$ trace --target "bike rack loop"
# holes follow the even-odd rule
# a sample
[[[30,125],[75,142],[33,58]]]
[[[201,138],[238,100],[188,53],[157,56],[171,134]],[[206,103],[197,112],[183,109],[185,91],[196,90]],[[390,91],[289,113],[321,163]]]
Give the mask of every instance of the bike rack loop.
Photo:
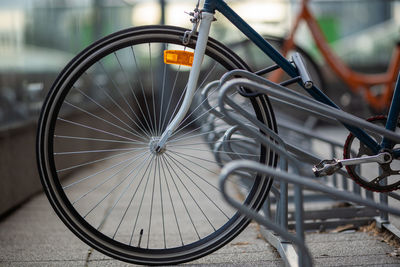
[[[277,209],[281,211],[275,215],[277,215],[275,224],[261,215],[254,211],[249,209],[242,209],[243,205],[228,197],[224,189],[221,190],[224,197],[228,202],[242,213],[258,222],[274,232],[274,235],[278,234],[280,238],[273,236],[275,245],[281,255],[284,254],[289,264],[295,264],[293,261],[297,258],[301,266],[312,266],[311,255],[304,243],[304,234],[302,222],[303,211],[302,202],[302,190],[298,187],[295,188],[296,210],[302,211],[295,214],[298,222],[296,225],[296,237],[287,232],[287,190],[288,186],[286,181],[280,181],[280,199]],[[263,142],[265,137],[260,139],[260,141],[269,146],[274,150],[279,151],[279,154],[286,154],[286,157],[282,157],[280,163],[280,167],[283,171],[287,171],[289,161],[293,165],[295,174],[298,172],[298,163],[295,159],[285,152],[283,139],[282,141],[279,136],[264,125],[263,130],[269,137],[273,136],[274,142],[270,140]],[[245,127],[249,125],[238,125],[229,129],[224,136],[225,146],[229,152],[234,153],[228,141],[234,132],[239,130],[241,126]],[[288,242],[292,242],[298,247],[301,252],[298,256],[290,254],[295,250],[290,250],[287,244]],[[255,129],[251,129],[256,133],[255,138],[259,139],[260,137]],[[222,182],[219,187],[225,186],[225,182]],[[273,187],[272,191],[277,190],[277,189]],[[245,176],[248,180],[250,176]],[[225,114],[224,109],[221,113]]]
[[[267,95],[269,96],[273,96],[287,102],[292,103],[300,108],[303,108],[313,113],[321,114],[330,117],[334,118],[341,122],[348,123],[354,126],[375,132],[383,135],[393,141],[400,143],[400,135],[373,124],[341,110],[334,108],[289,89],[272,82],[256,75],[257,79],[254,78],[255,74],[241,70],[234,70],[224,75],[221,79],[221,87],[219,95],[219,106],[223,105],[223,97],[222,88],[226,88],[242,86]],[[249,79],[238,78],[233,81],[225,81],[230,75],[238,75],[239,73],[244,77]],[[257,83],[257,81],[262,81],[263,83]]]
[[[311,262],[309,253],[305,246],[304,241],[298,238],[293,236],[253,210],[237,202],[226,193],[225,184],[229,176],[233,173],[237,173],[238,170],[256,171],[265,175],[272,176],[276,179],[285,181],[289,183],[295,184],[295,188],[306,187],[311,190],[322,192],[329,195],[353,202],[383,210],[392,214],[400,216],[400,210],[391,208],[388,206],[376,203],[370,200],[366,200],[361,198],[356,195],[351,194],[321,185],[312,181],[306,177],[296,175],[277,171],[272,168],[253,161],[243,160],[238,161],[233,161],[227,164],[222,170],[220,177],[220,186],[222,194],[226,201],[245,215],[271,230],[277,233],[282,237],[293,242],[298,246],[300,251],[299,260],[299,266],[311,266]],[[303,256],[302,253],[306,253]]]
[[[381,127],[377,126],[355,116],[338,109],[333,108],[318,101],[270,81],[253,73],[243,70],[234,70],[223,75],[220,81],[220,86],[225,82],[234,77],[244,77],[248,79],[267,86],[266,90],[268,91],[269,98],[277,102],[280,102],[293,107],[304,110],[311,113],[315,116],[332,121],[340,121],[345,123],[372,131],[375,131],[387,137],[397,141],[400,136]],[[335,157],[334,147],[343,147],[340,143],[327,139],[320,135],[302,128],[287,124],[277,121],[280,127],[289,129],[304,135],[330,144],[331,148],[332,157]],[[311,165],[321,161],[309,153],[305,153],[299,149],[288,144],[288,150],[293,150],[301,154],[302,160],[304,160],[304,155]],[[400,195],[391,192],[383,194],[400,200]],[[293,101],[293,103],[280,99],[279,96],[287,95],[289,99]],[[345,177],[342,181],[344,187],[347,189],[347,180]],[[359,193],[360,189],[358,185],[354,189],[354,193]],[[344,170],[337,173],[348,176]],[[334,175],[334,184],[336,187],[336,175]],[[367,191],[367,195],[371,196],[372,192]],[[277,98],[272,92],[276,92],[278,96]],[[397,235],[400,238],[400,231]],[[317,110],[322,108],[322,112]],[[388,200],[382,199],[384,201]]]
[[[355,202],[356,202],[367,205],[383,210],[387,212],[391,212],[395,214],[399,214],[397,210],[392,209],[389,207],[377,204],[374,202],[371,201],[363,202],[366,201],[359,197],[355,199],[352,200]],[[245,80],[245,81],[238,79],[237,78],[235,82],[231,82],[231,84],[228,83],[228,84],[222,87],[227,89],[231,87],[241,85],[246,87],[247,88],[249,87],[254,90],[255,88],[253,87],[262,86],[257,84],[256,85],[252,84],[253,85],[249,84],[250,81]],[[224,104],[221,105],[222,102],[223,104],[223,100],[221,102],[221,99],[225,99],[224,98],[224,92],[228,91],[224,89],[221,89],[220,96],[220,104],[221,111],[223,114],[223,119],[227,121],[231,120],[230,122],[234,124],[237,123],[236,125],[241,123],[233,120],[235,119],[230,118],[228,113],[224,109]],[[274,148],[273,148],[278,154],[285,155],[287,158],[288,156],[290,157],[288,153],[280,148],[278,145],[278,147],[273,144],[270,140],[267,140],[267,144],[268,142],[269,141],[269,144],[268,144],[270,147],[274,146]],[[236,126],[236,129],[232,128],[230,133],[226,133],[224,137],[225,143],[225,149],[229,148],[229,142],[226,142],[227,139],[229,139],[233,132],[238,130]],[[338,197],[342,197],[349,200],[349,196],[351,197],[354,195],[349,195],[348,193],[343,195],[344,192],[341,192],[339,195],[336,189],[336,192],[333,191],[333,193],[331,192],[332,195]],[[276,143],[278,139],[275,133],[272,132],[267,128],[267,129],[262,129],[266,131],[265,132],[267,132],[267,135],[275,135],[274,137]],[[285,147],[285,143],[281,140],[278,141],[278,142],[281,147]],[[257,135],[255,136],[259,135],[259,132],[253,130],[253,134]],[[268,139],[264,137],[266,136],[257,136],[264,140]],[[293,160],[293,158],[290,158],[289,162],[290,161],[295,164],[296,161]],[[304,263],[304,259],[300,259],[299,257],[299,260],[303,263]],[[325,192],[320,188],[320,192],[321,191],[325,193],[329,193],[330,192]],[[244,127],[244,129],[248,130],[248,127]],[[247,74],[251,75],[251,73],[245,73],[247,76]],[[301,244],[299,248],[304,252],[301,248]],[[233,102],[229,103],[234,105],[234,103]],[[228,73],[229,76],[229,74],[233,75],[232,73]],[[257,75],[257,79],[260,80],[259,78]],[[309,259],[305,259],[306,262]],[[234,150],[230,149],[231,152]],[[264,224],[267,222],[263,221]],[[277,173],[273,174],[276,175],[277,175]],[[259,90],[257,91],[261,91],[263,90]],[[223,76],[226,77],[227,75]],[[237,74],[238,73],[234,74],[237,75]],[[319,105],[321,104],[319,103],[318,103]],[[237,107],[235,108],[234,106],[235,110]],[[260,126],[258,125],[257,125],[258,127]],[[387,209],[388,207],[389,209],[389,210]],[[282,237],[284,237],[283,234]],[[300,240],[302,240],[301,237]],[[299,244],[297,243],[296,243],[297,245]],[[281,89],[280,87],[279,90]],[[265,130],[267,130],[268,129],[268,131]]]
[[[249,78],[260,83],[267,83],[272,84],[269,81],[252,73],[242,70],[234,70],[227,73],[218,81],[213,82],[207,85],[202,94],[202,102],[206,109],[219,118],[222,118],[224,115],[217,111],[208,104],[207,97],[208,93],[212,87],[223,83],[231,78],[240,76]],[[281,128],[286,128],[293,131],[312,138],[329,144],[331,148],[331,157],[336,158],[335,148],[338,147],[342,148],[341,144],[337,142],[329,140],[320,135],[316,135],[316,133],[311,131],[283,123],[279,119],[278,124]],[[287,143],[289,152],[294,153],[297,157],[301,158],[302,162],[307,162],[311,164],[315,164],[322,160],[321,159],[308,152]],[[344,189],[347,190],[348,186],[347,172],[341,170],[337,173],[342,175],[342,184]],[[325,120],[336,121],[333,119],[323,114],[314,112],[314,116],[323,118]],[[359,185],[353,182],[353,192],[357,194],[361,194],[361,189]],[[304,97],[304,96],[291,90],[281,87],[297,97]],[[285,104],[297,107],[296,105],[280,100],[270,96],[270,99],[280,102],[284,102]],[[396,199],[400,197],[393,193],[387,193],[387,195],[381,195],[387,198],[388,195]],[[337,174],[332,176],[333,183],[336,188],[337,185]],[[374,193],[370,191],[366,191],[367,197],[372,198]],[[384,222],[387,226],[388,221],[382,213],[381,216]],[[315,102],[315,104],[322,104],[312,99],[307,99]],[[400,238],[400,232],[395,234]],[[311,110],[300,107],[311,112]],[[380,224],[381,220],[376,221]],[[216,92],[215,88],[213,92]]]

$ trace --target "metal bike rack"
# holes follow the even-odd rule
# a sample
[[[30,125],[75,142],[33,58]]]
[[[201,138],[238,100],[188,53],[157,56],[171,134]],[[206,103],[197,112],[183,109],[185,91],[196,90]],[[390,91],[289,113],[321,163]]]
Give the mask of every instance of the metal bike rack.
[[[344,218],[353,219],[355,213],[364,218],[358,222],[362,224],[375,219],[380,227],[385,228],[400,237],[399,232],[389,221],[388,214],[400,215],[400,210],[391,208],[388,204],[388,197],[400,201],[399,195],[395,193],[380,194],[380,203],[375,203],[373,193],[366,191],[366,198],[362,197],[360,186],[353,186],[353,191],[348,191],[347,173],[343,171],[338,172],[343,176],[340,181],[337,176],[330,179],[323,178],[317,181],[308,177],[302,171],[301,165],[305,162],[315,164],[321,160],[318,156],[286,141],[255,118],[231,99],[228,93],[239,88],[249,88],[253,94],[268,94],[271,99],[306,110],[316,116],[334,118],[347,124],[374,131],[400,142],[400,136],[377,126],[364,121],[354,116],[330,107],[248,72],[240,70],[234,70],[224,75],[221,80],[208,85],[203,91],[202,100],[207,109],[215,116],[234,126],[214,139],[218,140],[214,150],[218,158],[219,151],[229,151],[230,160],[236,160],[227,164],[221,174],[221,187],[223,195],[227,201],[245,215],[255,220],[267,228],[262,231],[264,236],[278,251],[287,264],[291,266],[312,266],[310,254],[304,242],[304,231],[313,227],[304,222],[309,219],[329,219],[329,210],[322,210],[308,214],[304,210],[305,199],[304,194],[304,189],[315,191],[320,195],[326,196],[361,205],[350,207],[345,213],[340,215],[337,224],[349,223]],[[275,218],[271,218],[268,204],[261,214],[251,210],[237,202],[224,191],[224,184],[232,173],[238,174],[245,180],[252,176],[245,174],[246,172],[255,172],[269,176],[273,176],[275,181],[279,181],[279,188],[274,185],[271,191],[277,203]],[[239,155],[235,155],[229,141],[232,136],[239,131],[243,134],[252,138],[259,144],[265,145],[280,157],[279,166],[280,171],[253,161],[241,160]],[[280,123],[279,127],[313,139],[328,143],[334,156],[335,148],[342,145],[303,128],[286,123]],[[207,101],[207,95],[210,88],[219,87],[219,108],[211,107]],[[293,198],[296,213],[290,213],[288,207],[290,200],[288,193],[289,186],[293,186]],[[232,109],[245,118],[246,123],[240,118],[232,117],[229,111]],[[296,235],[289,234],[290,220],[294,223]],[[299,250],[293,249],[295,244]],[[335,188],[340,186],[343,190]],[[250,148],[256,144],[250,144]],[[320,223],[314,223],[314,227]],[[328,186],[324,183],[332,184]],[[336,225],[331,223],[331,227]]]
[[[356,227],[367,224],[376,217],[380,216],[380,212],[367,207],[350,205],[352,206],[335,207],[327,209],[308,210],[305,214],[305,221],[304,225],[306,230],[324,230],[351,224]],[[308,140],[317,141],[324,144],[329,150],[329,158],[338,158],[337,150],[343,148],[343,144],[325,137],[320,134],[303,127],[297,125],[291,124],[286,121],[278,122],[279,130],[283,129],[287,132],[293,132],[303,137]],[[363,189],[359,185],[349,178],[348,173],[342,170],[332,176],[321,179],[335,188],[340,188],[345,191],[349,191],[359,195],[365,194],[367,198],[374,199],[374,192]],[[314,153],[308,151],[308,154],[301,153],[301,159],[302,163],[306,162],[305,166],[310,172],[301,174],[307,176],[311,176],[311,165],[318,163],[321,159]],[[323,194],[314,193],[306,195],[304,201],[312,203],[318,201],[323,201],[328,202],[333,200]],[[293,220],[289,220],[289,228],[293,228]],[[290,139],[285,138],[286,142],[291,143]],[[293,214],[289,214],[289,218],[293,218]]]

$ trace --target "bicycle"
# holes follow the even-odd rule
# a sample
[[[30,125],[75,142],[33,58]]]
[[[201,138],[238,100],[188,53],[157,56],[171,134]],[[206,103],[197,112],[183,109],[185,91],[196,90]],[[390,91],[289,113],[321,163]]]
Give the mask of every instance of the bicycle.
[[[201,11],[198,0],[195,10],[190,14],[193,25],[192,30],[169,26],[145,26],[126,29],[112,34],[92,44],[73,59],[58,76],[45,100],[39,121],[37,137],[37,161],[42,184],[49,201],[59,217],[73,233],[90,246],[107,255],[123,261],[141,264],[174,264],[196,259],[214,251],[229,242],[247,226],[250,220],[233,210],[224,202],[217,186],[219,171],[231,157],[230,152],[218,151],[218,159],[214,158],[214,152],[223,134],[230,126],[218,115],[210,115],[211,109],[203,109],[204,103],[198,92],[210,81],[218,79],[228,70],[237,69],[251,70],[246,63],[221,43],[208,36],[215,12],[219,11],[278,65],[266,68],[266,72],[281,68],[293,78],[281,84],[299,83],[317,100],[335,107],[337,106],[313,84],[300,57],[293,57],[294,64],[288,61],[248,25],[223,0],[206,0]],[[277,132],[275,117],[267,95],[253,94],[245,88],[232,94],[235,100],[271,130]],[[276,166],[278,159],[276,153],[241,133],[232,136],[230,148],[240,158],[253,160],[272,167]],[[271,188],[272,178],[254,174],[253,183],[243,188],[240,178],[230,183],[230,191],[244,193],[243,204],[254,210],[259,210]],[[359,128],[349,127],[354,134],[376,154],[380,153],[380,144]],[[389,113],[388,127],[395,127],[392,122],[399,114],[399,107],[394,104],[394,111]],[[210,104],[217,101],[217,91],[211,91],[206,97]],[[253,154],[242,148],[247,143],[253,147]],[[392,144],[385,139],[383,144],[390,150]],[[397,158],[400,151],[394,150],[392,158]],[[396,184],[389,189],[398,189]]]
[[[297,51],[303,55],[312,71],[312,74],[320,80],[319,84],[324,89],[324,80],[323,75],[318,66],[307,52],[296,45],[294,40],[300,23],[304,21],[310,31],[312,39],[318,49],[324,60],[330,68],[349,88],[354,93],[362,93],[363,97],[368,105],[375,111],[380,112],[389,107],[393,93],[396,80],[400,67],[400,43],[396,43],[387,70],[383,73],[372,74],[359,72],[351,69],[342,59],[340,59],[330,47],[317,21],[309,7],[310,0],[301,0],[300,10],[294,19],[294,23],[286,37],[284,39],[267,37],[267,40],[275,40],[276,47],[283,55],[287,55],[291,51]],[[269,78],[274,81],[278,81],[281,74],[277,73]],[[373,87],[383,86],[379,90],[378,94],[374,93]]]

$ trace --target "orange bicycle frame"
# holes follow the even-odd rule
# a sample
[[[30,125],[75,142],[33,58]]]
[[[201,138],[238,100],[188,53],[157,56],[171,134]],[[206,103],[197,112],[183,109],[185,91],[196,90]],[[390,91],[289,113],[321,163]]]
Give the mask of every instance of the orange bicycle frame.
[[[317,22],[308,7],[309,0],[302,0],[301,9],[298,15],[287,39],[284,44],[282,52],[285,55],[290,49],[294,47],[294,40],[295,34],[300,22],[304,20],[307,24],[311,32],[313,38],[319,50],[328,64],[332,69],[349,87],[354,92],[360,92],[364,93],[365,99],[371,107],[377,110],[381,110],[389,106],[393,94],[394,86],[400,66],[400,44],[397,44],[392,54],[391,61],[386,72],[377,74],[364,74],[352,70],[338,57],[335,54],[329,46],[323,33]],[[383,94],[375,95],[370,88],[377,85],[384,85]]]

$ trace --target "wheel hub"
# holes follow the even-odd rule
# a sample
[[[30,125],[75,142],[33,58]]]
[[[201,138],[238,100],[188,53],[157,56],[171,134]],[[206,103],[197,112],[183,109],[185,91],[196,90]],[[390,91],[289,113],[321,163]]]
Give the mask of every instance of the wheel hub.
[[[161,137],[152,137],[149,143],[149,146],[150,152],[156,155],[159,155],[165,152],[166,150],[165,146],[160,148],[158,144],[159,144],[160,138]]]

